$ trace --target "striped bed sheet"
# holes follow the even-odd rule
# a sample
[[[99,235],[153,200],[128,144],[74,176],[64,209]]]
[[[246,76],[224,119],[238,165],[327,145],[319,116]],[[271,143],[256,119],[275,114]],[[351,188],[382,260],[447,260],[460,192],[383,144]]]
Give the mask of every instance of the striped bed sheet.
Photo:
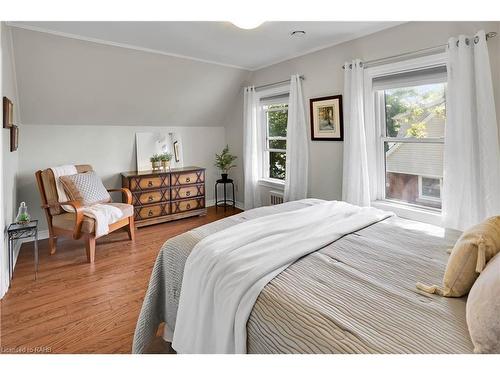
[[[460,233],[393,217],[343,237],[330,245],[300,259],[272,280],[262,291],[257,300],[247,323],[247,353],[473,353],[465,318],[465,298],[446,298],[421,292],[414,287],[417,281],[440,284],[443,276],[448,256],[446,250],[453,245]],[[161,322],[166,323],[165,340],[170,341],[174,330],[185,262],[196,243],[206,236],[233,225],[258,217],[301,208],[305,205],[299,201],[248,211],[205,225],[166,241],[157,258],[135,332],[133,348],[134,353],[144,352]]]

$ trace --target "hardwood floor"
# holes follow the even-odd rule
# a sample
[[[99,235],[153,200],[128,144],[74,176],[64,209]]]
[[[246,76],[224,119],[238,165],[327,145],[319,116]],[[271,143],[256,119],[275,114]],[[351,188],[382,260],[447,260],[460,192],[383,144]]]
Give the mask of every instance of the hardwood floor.
[[[224,211],[210,206],[207,216],[191,218],[137,229],[135,243],[129,242],[126,231],[119,231],[97,240],[96,261],[92,265],[87,263],[83,241],[58,240],[57,254],[49,256],[48,240],[39,241],[40,263],[38,280],[34,282],[33,243],[23,244],[17,263],[11,287],[1,302],[0,352],[87,353],[130,353],[135,325],[149,281],[150,274],[161,245],[168,239],[198,226],[241,212],[237,209]]]

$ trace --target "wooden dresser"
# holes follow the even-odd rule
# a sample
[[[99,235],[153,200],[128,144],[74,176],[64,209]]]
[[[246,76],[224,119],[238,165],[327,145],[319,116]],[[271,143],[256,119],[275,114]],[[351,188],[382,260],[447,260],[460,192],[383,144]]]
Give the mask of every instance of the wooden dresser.
[[[122,186],[131,190],[133,198],[135,225],[139,227],[198,215],[206,215],[205,198],[205,168],[193,167],[178,168],[164,171],[158,171],[125,172],[121,173],[122,179]]]

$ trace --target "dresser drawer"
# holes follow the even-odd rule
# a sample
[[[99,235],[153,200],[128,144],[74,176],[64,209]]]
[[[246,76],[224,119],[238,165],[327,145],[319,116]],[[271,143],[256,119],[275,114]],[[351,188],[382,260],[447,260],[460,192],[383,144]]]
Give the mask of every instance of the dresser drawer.
[[[169,175],[159,175],[157,176],[144,176],[132,178],[130,182],[130,190],[133,191],[150,190],[164,188],[169,186]]]
[[[198,198],[194,199],[189,199],[178,201],[173,201],[172,204],[172,212],[173,214],[192,210],[201,209],[205,207],[205,199],[203,198]]]
[[[155,191],[142,192],[134,193],[133,196],[134,196],[133,203],[135,205],[145,205],[169,200],[169,190],[153,190]]]
[[[150,205],[142,207],[136,207],[134,211],[135,211],[135,220],[141,220],[159,217],[164,215],[168,215],[170,210],[168,202],[165,204]]]
[[[194,186],[189,186],[172,188],[172,200],[190,198],[192,198],[205,195],[205,189],[204,185],[196,185]]]
[[[173,186],[182,185],[202,183],[204,182],[204,172],[205,171],[202,170],[198,171],[179,173],[172,173],[172,184]]]

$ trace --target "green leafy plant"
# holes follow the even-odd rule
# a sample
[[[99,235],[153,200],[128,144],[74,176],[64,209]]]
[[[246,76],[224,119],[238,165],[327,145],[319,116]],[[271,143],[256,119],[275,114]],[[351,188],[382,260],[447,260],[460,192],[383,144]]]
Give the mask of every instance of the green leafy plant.
[[[23,213],[19,215],[18,220],[20,222],[28,222],[30,221],[30,217],[29,214],[25,213]]]
[[[232,163],[238,158],[230,153],[228,144],[227,146],[223,149],[221,154],[216,154],[215,157],[215,163],[214,165],[222,171],[220,172],[227,174],[230,169],[237,166],[236,165]]]
[[[161,161],[170,161],[172,159],[173,155],[170,153],[166,152],[160,155],[159,156]]]
[[[161,155],[157,154],[155,154],[150,157],[150,162],[158,162],[162,160],[161,157]]]

